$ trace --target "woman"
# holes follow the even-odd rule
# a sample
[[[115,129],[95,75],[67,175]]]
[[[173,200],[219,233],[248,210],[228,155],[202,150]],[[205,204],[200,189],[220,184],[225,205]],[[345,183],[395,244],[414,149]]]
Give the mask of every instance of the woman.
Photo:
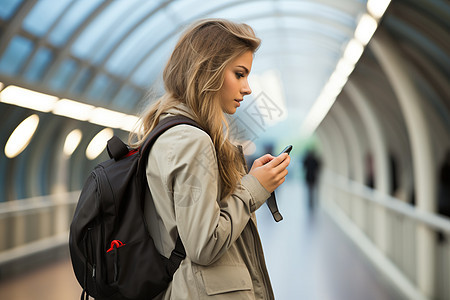
[[[185,115],[196,121],[204,130],[188,125],[178,125],[168,130],[160,136],[151,149],[148,160],[147,176],[153,199],[145,204],[145,212],[151,234],[160,253],[169,258],[179,234],[186,251],[186,255],[167,290],[156,298],[161,299],[274,299],[273,293],[266,268],[262,249],[256,226],[255,212],[285,179],[290,158],[286,153],[276,158],[268,154],[256,160],[249,173],[245,174],[242,155],[228,139],[225,114],[234,114],[244,96],[252,93],[247,80],[250,72],[254,53],[259,46],[260,41],[249,26],[219,19],[210,19],[197,22],[187,29],[178,42],[165,68],[163,75],[166,93],[144,113],[141,134],[138,138],[137,146],[145,140],[146,136],[161,119],[171,115]]]

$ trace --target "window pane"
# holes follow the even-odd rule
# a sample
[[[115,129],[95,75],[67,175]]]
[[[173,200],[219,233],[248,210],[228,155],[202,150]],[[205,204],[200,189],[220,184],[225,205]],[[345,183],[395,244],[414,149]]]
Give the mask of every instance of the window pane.
[[[87,84],[92,76],[92,72],[90,68],[83,68],[76,78],[74,79],[75,81],[70,90],[70,93],[76,94],[80,94],[83,93],[84,89],[85,89]]]
[[[102,98],[109,102],[111,102],[111,101],[117,93],[119,88],[120,84],[121,83],[116,80],[112,79],[110,79],[110,81],[105,91],[102,95]]]
[[[29,40],[25,38],[20,36],[15,36],[11,41],[4,53],[0,61],[0,72],[5,73],[11,75],[15,75],[21,68],[23,64],[30,54],[33,48],[33,43]]]
[[[53,76],[50,82],[50,86],[54,89],[59,91],[65,89],[65,88],[70,82],[76,70],[77,64],[72,60],[66,60],[60,65],[59,69]]]
[[[141,100],[143,96],[143,92],[139,91],[132,87],[127,85],[124,85],[114,99],[113,103],[115,107],[121,108],[133,112],[133,107],[129,104],[134,104],[134,105],[137,109],[137,103]]]
[[[108,87],[110,83],[110,79],[105,75],[103,74],[99,74],[94,80],[94,82],[91,88],[88,93],[88,97],[94,99],[99,100],[103,100],[103,98],[102,97]]]
[[[127,85],[124,85],[117,94],[114,100],[114,105],[120,108],[124,108],[128,106],[126,105],[129,105],[131,99],[133,98],[134,90],[133,88]]]
[[[6,20],[8,19],[14,14],[16,10],[23,1],[24,0],[1,0],[0,11],[0,18]]]
[[[135,10],[131,11],[127,17],[117,24],[115,30],[108,35],[106,40],[103,44],[99,45],[99,47],[93,55],[93,62],[98,63],[105,58],[105,57],[112,49],[112,48],[127,32],[131,28],[142,18],[149,14],[149,12],[153,11],[159,5],[161,1],[145,1],[139,3]]]
[[[117,49],[108,61],[106,65],[107,70],[118,75],[123,74],[124,70],[129,71],[130,67],[134,66],[137,62],[136,60],[140,58],[143,52],[145,53],[147,49],[151,47],[161,39],[160,32],[166,32],[174,26],[168,24],[168,19],[166,13],[161,13],[153,16],[147,20],[138,28],[130,34],[127,38]]]
[[[23,24],[23,28],[27,31],[39,37],[45,35],[61,13],[63,13],[64,9],[70,4],[70,0],[60,0],[56,1],[52,0],[40,0],[36,4],[24,20]]]
[[[211,11],[215,10],[219,7],[226,5],[227,3],[223,1],[213,1],[195,0],[193,1],[178,1],[169,6],[167,10],[170,14],[176,17],[176,23],[181,24],[187,23],[191,23],[193,16],[204,16],[205,14],[209,15]],[[258,5],[262,5],[259,2]]]
[[[95,8],[100,4],[101,0],[79,0],[74,3],[70,8],[70,9],[61,21],[50,34],[49,39],[51,43],[57,46],[61,46],[68,40],[71,35],[76,29]]]
[[[162,78],[162,71],[171,53],[169,49],[173,49],[175,46],[179,36],[173,36],[172,38],[159,48],[142,62],[133,75],[132,74],[131,80],[136,84],[145,88],[146,88],[156,80]]]
[[[141,0],[127,0],[125,1],[115,1],[102,12],[83,32],[73,45],[72,49],[72,53],[76,56],[83,59],[88,59],[108,38],[112,34],[116,34],[116,29],[123,21],[123,19],[129,17],[129,13],[137,9],[136,2]]]
[[[24,76],[29,81],[35,82],[40,80],[41,79],[44,72],[48,66],[51,61],[53,56],[51,51],[49,49],[45,48],[40,48],[36,53],[31,62]]]

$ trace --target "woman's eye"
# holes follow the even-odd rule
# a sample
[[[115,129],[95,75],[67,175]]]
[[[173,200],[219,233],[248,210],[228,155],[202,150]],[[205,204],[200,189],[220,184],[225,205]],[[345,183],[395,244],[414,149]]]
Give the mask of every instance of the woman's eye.
[[[237,78],[240,79],[238,78],[243,78],[244,76],[244,74],[242,73],[237,72],[236,75]]]

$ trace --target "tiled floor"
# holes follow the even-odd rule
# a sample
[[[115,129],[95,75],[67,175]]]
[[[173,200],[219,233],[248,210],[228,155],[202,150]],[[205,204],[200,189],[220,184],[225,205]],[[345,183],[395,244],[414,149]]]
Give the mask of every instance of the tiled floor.
[[[285,219],[279,223],[275,223],[266,207],[262,207],[258,212],[259,229],[264,246],[267,264],[277,300],[293,300],[297,299],[314,300],[403,300],[404,298],[371,264],[366,258],[326,214],[319,209],[310,212],[305,204],[306,193],[302,186],[288,181],[276,192],[280,210]],[[21,300],[71,300],[80,299],[80,289],[71,269],[70,262],[66,259],[17,278],[0,282],[0,299]]]

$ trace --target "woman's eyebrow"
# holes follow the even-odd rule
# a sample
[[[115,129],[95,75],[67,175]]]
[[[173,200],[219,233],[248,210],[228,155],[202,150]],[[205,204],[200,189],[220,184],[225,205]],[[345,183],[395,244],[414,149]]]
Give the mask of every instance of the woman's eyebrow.
[[[249,74],[249,71],[245,66],[241,65],[236,66],[239,67],[243,68],[246,73]]]

